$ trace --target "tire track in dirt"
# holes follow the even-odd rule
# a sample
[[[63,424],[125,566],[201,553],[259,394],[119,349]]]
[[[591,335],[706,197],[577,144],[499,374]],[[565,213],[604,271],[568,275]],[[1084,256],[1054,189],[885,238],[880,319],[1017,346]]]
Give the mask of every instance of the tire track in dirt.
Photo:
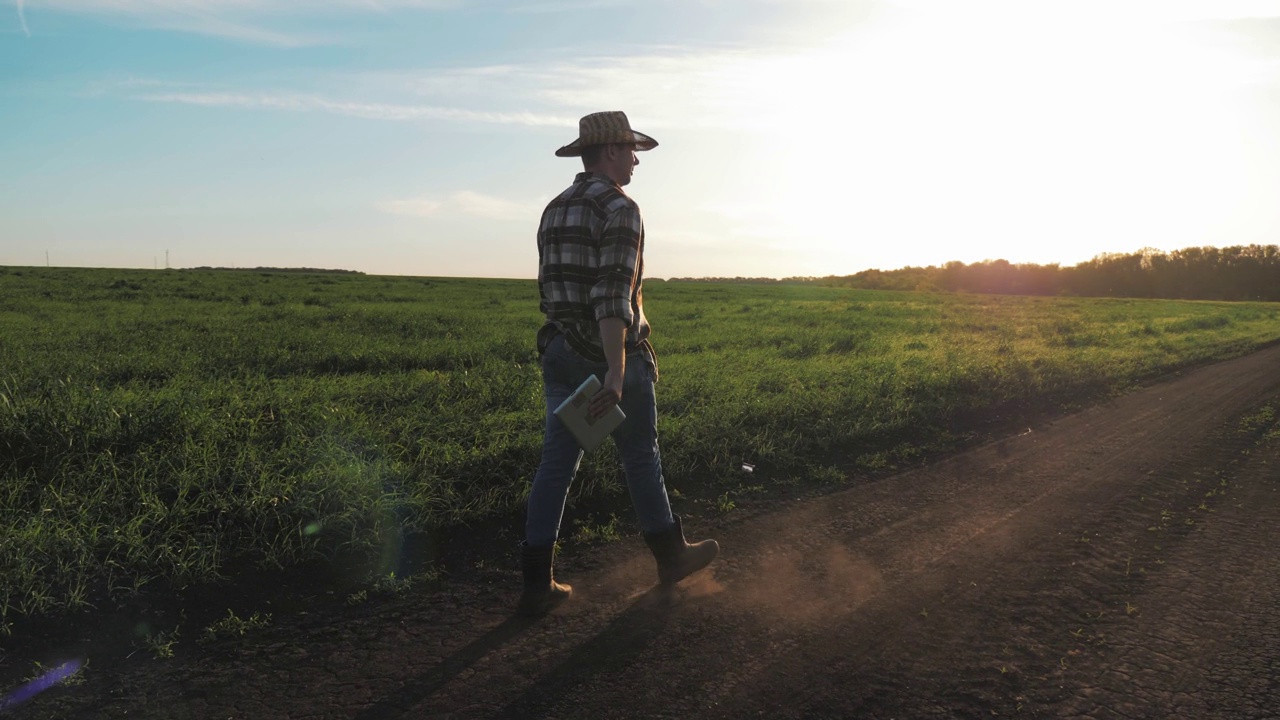
[[[1209,473],[1190,484],[1198,491],[1212,492],[1222,500],[1203,507],[1194,504],[1196,491],[1179,510],[1195,521],[1180,543],[1155,543],[1148,560],[1156,571],[1134,599],[1135,617],[1106,625],[1110,656],[1106,666],[1086,668],[1068,676],[1069,686],[1077,689],[1060,706],[1061,717],[1116,718],[1147,717],[1151,708],[1169,708],[1169,716],[1224,719],[1275,718],[1280,710],[1280,595],[1280,489],[1280,441],[1266,448],[1250,449],[1241,466]]]

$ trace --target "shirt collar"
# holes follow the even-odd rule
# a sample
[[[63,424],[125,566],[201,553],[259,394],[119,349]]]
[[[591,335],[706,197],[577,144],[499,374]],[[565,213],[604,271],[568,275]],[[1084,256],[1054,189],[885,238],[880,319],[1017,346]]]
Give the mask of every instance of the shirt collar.
[[[601,182],[620,188],[610,177],[601,173],[585,171],[578,173],[575,177],[575,183],[596,181]]]

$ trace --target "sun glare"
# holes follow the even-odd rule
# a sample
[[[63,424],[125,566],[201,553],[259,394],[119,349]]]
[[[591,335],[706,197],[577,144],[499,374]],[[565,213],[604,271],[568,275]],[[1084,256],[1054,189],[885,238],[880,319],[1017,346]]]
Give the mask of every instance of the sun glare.
[[[1207,243],[1232,213],[1250,174],[1248,113],[1234,87],[1243,73],[1243,59],[1209,44],[1189,26],[1103,14],[1032,12],[1017,4],[982,5],[992,11],[898,12],[879,17],[826,47],[750,68],[755,86],[771,101],[750,106],[764,137],[752,159],[768,172],[743,180],[732,201],[716,205],[740,234],[792,238],[810,253],[815,273],[1002,258],[1016,262],[1075,263],[1098,253]]]

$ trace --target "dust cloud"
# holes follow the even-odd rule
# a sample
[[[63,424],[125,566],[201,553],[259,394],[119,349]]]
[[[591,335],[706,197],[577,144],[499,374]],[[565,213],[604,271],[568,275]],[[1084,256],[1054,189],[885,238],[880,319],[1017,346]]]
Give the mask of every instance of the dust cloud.
[[[801,624],[825,620],[850,613],[878,592],[883,584],[881,573],[872,563],[842,545],[835,543],[814,550],[782,542],[765,550],[757,565],[733,584],[731,598],[743,606],[776,622]]]

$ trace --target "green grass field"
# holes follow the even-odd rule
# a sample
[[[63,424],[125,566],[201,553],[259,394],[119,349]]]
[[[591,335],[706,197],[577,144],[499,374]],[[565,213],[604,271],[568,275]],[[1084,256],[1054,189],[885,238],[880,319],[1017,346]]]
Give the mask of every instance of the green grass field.
[[[443,532],[458,525],[518,515],[537,461],[542,423],[541,387],[533,339],[540,322],[535,282],[256,272],[0,268],[0,629],[20,616],[49,615],[148,587],[198,582],[249,564],[284,567],[341,550],[379,548],[380,538],[400,530]],[[909,463],[963,442],[983,417],[1074,406],[1183,366],[1242,353],[1280,337],[1280,304],[1029,298],[875,292],[797,285],[751,285],[650,282],[646,306],[660,357],[659,410],[667,482],[694,511],[728,512],[737,493],[749,493],[741,463],[758,466],[750,482],[828,483]],[[571,500],[579,509],[615,503],[624,491],[611,448],[587,457]]]

